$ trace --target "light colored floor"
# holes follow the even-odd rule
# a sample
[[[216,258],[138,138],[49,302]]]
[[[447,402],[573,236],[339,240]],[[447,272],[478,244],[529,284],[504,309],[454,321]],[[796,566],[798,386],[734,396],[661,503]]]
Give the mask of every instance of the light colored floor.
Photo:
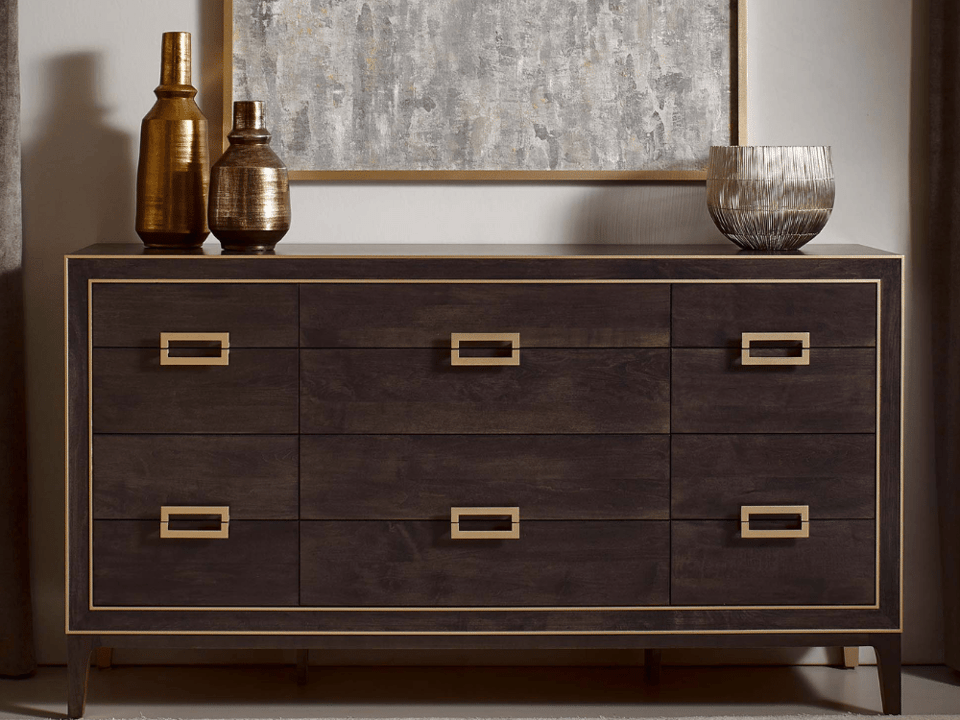
[[[824,666],[780,667],[664,667],[659,687],[645,684],[641,667],[312,667],[308,685],[297,686],[293,666],[121,666],[91,671],[86,717],[93,718],[160,718],[447,717],[451,718],[622,717],[733,715],[879,713],[880,703],[875,666],[846,670]],[[67,674],[63,667],[42,667],[33,678],[19,681],[0,680],[0,718],[64,718]],[[960,676],[943,666],[915,666],[903,668],[904,714],[952,714],[960,718]]]

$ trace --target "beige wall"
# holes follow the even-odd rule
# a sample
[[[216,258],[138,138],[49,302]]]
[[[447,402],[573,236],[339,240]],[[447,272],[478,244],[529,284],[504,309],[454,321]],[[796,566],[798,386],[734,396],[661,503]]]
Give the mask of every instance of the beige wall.
[[[28,336],[32,562],[40,662],[63,662],[63,543],[62,254],[97,241],[138,242],[132,229],[136,155],[140,120],[153,103],[158,74],[160,33],[186,29],[194,34],[194,84],[200,88],[199,103],[211,122],[211,147],[219,147],[221,132],[220,65],[222,41],[221,0],[165,0],[156,3],[121,0],[32,0],[20,3],[25,254]],[[865,243],[907,255],[906,479],[905,660],[931,663],[941,659],[937,538],[930,451],[930,402],[925,287],[916,278],[922,263],[922,215],[916,202],[919,133],[918,84],[911,84],[912,53],[920,46],[910,33],[912,14],[924,0],[748,0],[749,142],[753,144],[832,144],[838,185],[835,215],[819,241]],[[436,185],[360,185],[299,183],[293,189],[293,227],[283,242],[580,243],[727,242],[715,231],[706,212],[703,185]],[[783,657],[816,661],[825,656],[814,652]]]

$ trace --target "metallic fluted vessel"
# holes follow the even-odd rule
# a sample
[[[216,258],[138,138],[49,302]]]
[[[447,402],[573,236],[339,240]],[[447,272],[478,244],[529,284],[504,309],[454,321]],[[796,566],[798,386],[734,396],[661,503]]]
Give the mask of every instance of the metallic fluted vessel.
[[[291,212],[287,169],[269,145],[271,136],[266,127],[263,102],[257,101],[239,101],[234,103],[234,125],[228,136],[230,144],[224,154],[214,165],[211,172],[209,215],[209,226],[226,251],[261,252],[271,250],[289,229]]]
[[[163,34],[160,85],[154,90],[158,100],[142,122],[137,181],[136,231],[147,247],[198,247],[210,233],[207,224],[207,204],[209,180],[209,162],[206,119],[195,102],[197,91],[191,84],[191,38],[189,32],[169,32]]]
[[[753,250],[795,250],[816,236],[825,225],[831,214],[835,197],[835,184],[830,146],[713,146],[710,151],[706,185],[708,210],[719,230],[741,248]]]

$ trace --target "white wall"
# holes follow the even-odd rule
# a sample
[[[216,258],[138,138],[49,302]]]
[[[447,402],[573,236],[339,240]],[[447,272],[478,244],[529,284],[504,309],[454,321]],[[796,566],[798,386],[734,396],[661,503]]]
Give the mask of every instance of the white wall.
[[[152,105],[159,72],[159,44],[162,31],[187,30],[194,34],[194,83],[201,90],[198,99],[211,124],[211,148],[221,146],[222,0],[32,0],[20,3],[25,259],[28,340],[32,562],[40,662],[63,662],[63,543],[62,254],[94,242],[138,242],[132,228],[139,121]],[[836,210],[820,242],[857,242],[908,255],[908,293],[907,392],[905,632],[905,661],[932,662],[940,660],[937,535],[929,443],[930,419],[923,287],[912,280],[916,247],[923,243],[911,211],[911,113],[912,11],[921,0],[748,0],[748,112],[751,144],[832,144],[838,185]],[[706,212],[703,185],[441,184],[364,185],[299,183],[293,187],[293,227],[283,242],[571,243],[727,242],[714,229]]]

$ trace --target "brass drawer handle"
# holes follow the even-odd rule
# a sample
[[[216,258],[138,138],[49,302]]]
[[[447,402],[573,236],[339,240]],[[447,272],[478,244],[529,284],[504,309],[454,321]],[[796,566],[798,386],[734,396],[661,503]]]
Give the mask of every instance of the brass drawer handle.
[[[209,333],[183,332],[160,332],[160,365],[169,365],[214,366],[224,366],[229,365],[229,332]],[[180,341],[216,342],[220,344],[220,356],[171,356],[169,343]]]
[[[518,366],[520,362],[519,354],[520,342],[520,333],[451,333],[451,365],[458,366]],[[460,342],[509,342],[511,346],[511,355],[507,357],[460,357]]]
[[[809,505],[801,506],[741,506],[741,538],[809,538]],[[773,529],[763,530],[750,528],[750,522],[753,516],[774,515],[795,515],[799,516],[801,527],[793,529]]]
[[[477,507],[473,508],[457,507],[451,507],[451,539],[519,539],[519,507]],[[511,530],[461,530],[459,524],[461,516],[466,517],[509,516],[511,520]]]
[[[162,506],[160,516],[160,539],[227,539],[229,535],[229,506]],[[169,528],[170,515],[220,515],[220,530],[174,530]]]
[[[778,333],[762,333],[744,332],[741,336],[741,365],[810,365],[810,332]],[[777,356],[751,356],[751,343],[760,341],[797,342],[801,343],[801,355],[789,357]]]

